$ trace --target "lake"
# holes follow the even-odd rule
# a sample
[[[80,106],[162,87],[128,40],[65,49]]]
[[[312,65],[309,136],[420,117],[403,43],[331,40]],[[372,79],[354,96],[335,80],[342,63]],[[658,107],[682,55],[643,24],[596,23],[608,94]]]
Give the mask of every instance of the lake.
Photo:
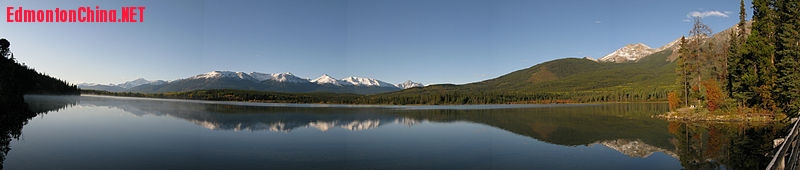
[[[755,169],[764,167],[770,158],[765,156],[772,148],[772,139],[784,135],[784,125],[736,123],[711,123],[695,124],[667,121],[650,117],[669,110],[666,103],[609,104],[505,105],[433,106],[409,106],[281,104],[200,101],[89,96],[46,96],[30,95],[25,97],[29,109],[18,117],[4,117],[2,128],[3,168],[8,169],[682,169]]]

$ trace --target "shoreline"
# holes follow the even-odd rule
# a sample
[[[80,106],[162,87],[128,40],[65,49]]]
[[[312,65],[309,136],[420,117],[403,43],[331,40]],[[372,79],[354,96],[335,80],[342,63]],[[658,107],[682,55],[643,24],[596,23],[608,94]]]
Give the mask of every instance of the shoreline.
[[[214,100],[198,99],[182,98],[160,97],[142,96],[132,95],[128,96],[124,95],[103,94],[91,93],[81,93],[77,96],[94,96],[117,97],[137,98],[154,99],[173,99],[180,100],[203,101],[232,102],[260,103],[275,104],[311,104],[334,105],[354,105],[377,106],[468,106],[491,105],[559,105],[582,104],[615,104],[638,103],[667,103],[667,101],[646,101],[636,102],[632,101],[616,102],[553,102],[549,103],[545,102],[521,102],[499,103],[471,104],[382,104],[360,103],[338,103],[334,102],[330,103],[324,102],[282,102],[278,100]],[[29,95],[35,95],[34,93]]]
[[[786,115],[782,114],[767,114],[745,113],[728,113],[720,114],[721,111],[715,112],[710,112],[706,110],[696,110],[699,108],[681,108],[674,111],[668,112],[651,116],[651,117],[656,118],[664,119],[670,121],[677,121],[700,122],[775,122],[782,121],[786,119]]]
[[[245,101],[232,101],[212,100],[190,99],[165,98],[149,97],[121,96],[90,94],[81,94],[80,96],[104,98],[117,98],[135,100],[147,100],[170,101],[198,103],[222,103],[235,105],[256,106],[292,107],[329,107],[352,108],[402,108],[409,107],[417,109],[446,109],[455,106],[465,106],[469,108],[461,108],[463,109],[485,109],[508,108],[524,108],[540,106],[563,106],[586,105],[597,105],[592,103],[573,103],[563,104],[565,103],[558,104],[552,103],[554,104],[475,104],[453,105],[394,105],[372,104],[342,104],[320,103],[286,103]]]

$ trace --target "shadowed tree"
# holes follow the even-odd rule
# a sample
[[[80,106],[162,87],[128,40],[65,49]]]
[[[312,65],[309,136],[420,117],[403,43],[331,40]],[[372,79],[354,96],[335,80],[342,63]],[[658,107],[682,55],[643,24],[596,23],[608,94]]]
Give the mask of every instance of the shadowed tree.
[[[777,9],[776,14],[780,21],[777,25],[776,30],[776,50],[775,59],[778,80],[774,92],[776,104],[783,113],[793,115],[800,111],[800,16],[800,1],[796,0],[785,0],[776,2]]]

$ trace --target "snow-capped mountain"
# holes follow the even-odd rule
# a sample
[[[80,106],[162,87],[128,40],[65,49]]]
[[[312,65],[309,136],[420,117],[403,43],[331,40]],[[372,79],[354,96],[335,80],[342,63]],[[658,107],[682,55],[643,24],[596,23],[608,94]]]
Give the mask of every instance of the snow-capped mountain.
[[[128,89],[137,86],[147,84],[159,85],[160,84],[166,83],[166,81],[160,80],[151,81],[141,78],[138,79],[130,81],[120,84],[116,85],[126,89]]]
[[[87,83],[82,83],[78,84],[78,87],[82,89],[101,90],[114,92],[118,92],[129,91],[129,89],[137,86],[150,84],[153,85],[159,85],[167,83],[166,81],[162,80],[156,80],[152,81],[141,78],[138,79],[118,84],[111,84],[103,85],[105,84]]]
[[[317,78],[310,81],[312,83],[318,84],[321,85],[330,85],[341,86],[345,83],[332,77],[326,74],[323,74],[323,75]]]
[[[396,85],[372,78],[356,77],[349,77],[342,79],[337,79],[325,74],[313,80],[298,77],[289,72],[283,73],[267,73],[251,72],[251,73],[227,71],[212,71],[186,78],[168,82],[160,80],[156,81],[150,81],[143,79],[138,79],[120,84],[102,85],[83,84],[79,87],[86,89],[104,90],[116,92],[127,91],[133,92],[154,93],[188,91],[206,89],[228,89],[251,90],[278,92],[324,92],[343,93],[370,94],[396,91],[411,87],[420,87],[423,85],[409,81]]]
[[[629,44],[595,61],[604,62],[613,62],[618,63],[631,62],[635,62],[640,60],[640,59],[657,52],[660,52],[666,50],[672,50],[673,54],[668,57],[668,61],[673,61],[677,55],[677,51],[679,48],[680,38],[676,39],[658,48],[654,49],[646,45],[641,43],[633,44]]]
[[[259,81],[271,80],[274,81],[280,82],[299,83],[303,83],[308,82],[311,80],[301,78],[296,76],[289,72],[283,73],[274,73],[272,74],[255,72],[251,72],[249,75]]]
[[[402,89],[406,89],[416,87],[424,87],[424,85],[420,83],[413,82],[410,80],[408,80],[404,82],[396,85],[398,87]]]
[[[348,77],[343,79],[340,81],[347,82],[344,84],[348,85],[361,86],[369,86],[388,87],[396,87],[394,88],[398,87],[392,84],[375,79],[371,78],[355,77]]]
[[[248,74],[243,72],[222,71],[213,71],[206,73],[197,75],[189,78],[190,79],[202,79],[223,78],[232,78],[236,79],[249,80],[255,81],[258,80],[254,78]]]
[[[642,58],[653,53],[657,52],[656,49],[653,49],[646,45],[641,43],[635,44],[629,44],[603,57],[598,60],[604,62],[614,62],[618,63],[627,62],[637,61]]]
[[[682,38],[677,38],[671,42],[664,45],[654,50],[657,51],[655,52],[662,51],[668,49],[675,49],[679,48],[680,39]]]

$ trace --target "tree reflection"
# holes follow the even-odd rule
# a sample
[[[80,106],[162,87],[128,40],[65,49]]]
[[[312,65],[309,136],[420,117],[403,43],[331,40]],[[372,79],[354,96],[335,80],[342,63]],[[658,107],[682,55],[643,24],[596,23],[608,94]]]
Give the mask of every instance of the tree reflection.
[[[3,169],[3,163],[8,152],[11,150],[10,143],[13,139],[18,139],[22,134],[22,127],[27,124],[28,120],[40,114],[44,114],[48,112],[62,109],[77,103],[73,98],[67,97],[53,98],[49,99],[42,96],[26,96],[24,100],[37,100],[34,105],[30,105],[21,100],[3,100],[4,102],[0,103],[0,153],[0,169]]]
[[[715,123],[711,122],[703,123],[670,122],[668,126],[668,131],[676,137],[672,142],[675,146],[681,162],[682,166],[688,169],[764,169],[771,158],[767,155],[772,151],[772,140],[776,138],[780,137],[782,128],[786,125],[782,123],[771,124],[733,123]]]

